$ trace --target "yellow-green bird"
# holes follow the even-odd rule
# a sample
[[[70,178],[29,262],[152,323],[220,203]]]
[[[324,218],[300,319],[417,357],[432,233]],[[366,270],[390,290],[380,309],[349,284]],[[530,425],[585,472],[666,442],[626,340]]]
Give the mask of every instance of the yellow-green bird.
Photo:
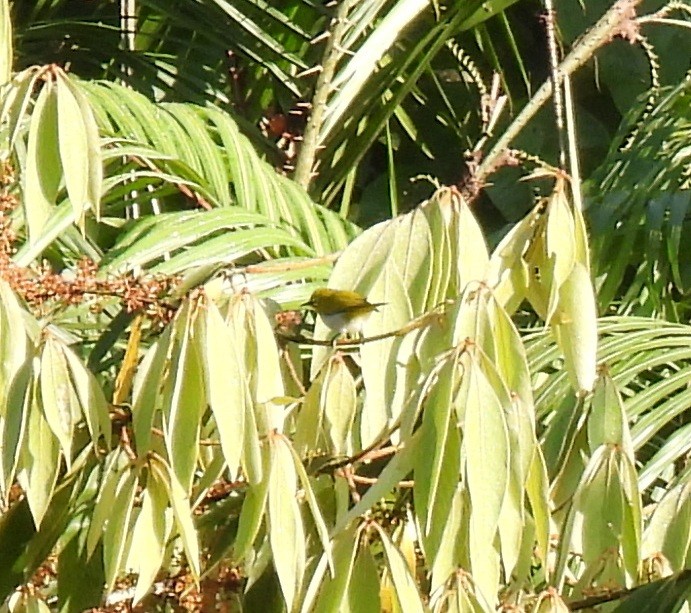
[[[321,288],[314,291],[309,300],[303,306],[311,307],[317,312],[327,327],[338,333],[362,334],[363,325],[372,312],[385,303],[369,303],[365,297],[354,291]]]

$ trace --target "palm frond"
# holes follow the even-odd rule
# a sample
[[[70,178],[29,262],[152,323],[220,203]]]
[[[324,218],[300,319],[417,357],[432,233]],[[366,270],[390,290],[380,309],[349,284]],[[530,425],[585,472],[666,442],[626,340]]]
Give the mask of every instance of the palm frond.
[[[673,320],[685,320],[691,306],[688,299],[691,288],[691,258],[684,246],[691,237],[689,210],[691,203],[691,178],[689,174],[691,121],[691,81],[687,80],[677,86],[659,92],[655,104],[651,106],[646,96],[631,112],[604,163],[586,184],[589,216],[593,234],[593,265],[602,309],[613,303],[618,312],[646,315],[661,315]]]
[[[687,431],[690,423],[691,392],[688,383],[691,372],[691,326],[665,322],[651,318],[627,316],[611,316],[599,320],[600,341],[598,355],[600,369],[609,373],[622,395],[637,459],[640,463],[639,480],[642,489],[649,487],[659,478],[671,479],[675,473],[668,470],[688,452],[689,440],[680,434]],[[565,453],[561,443],[571,437],[566,436],[567,423],[574,427],[588,407],[588,399],[584,404],[573,394],[554,339],[543,331],[528,336],[526,343],[531,372],[535,373],[537,384],[535,402],[538,419],[544,424],[543,443],[546,449],[556,453]],[[548,451],[546,457],[550,466],[560,466],[556,456],[552,457]]]

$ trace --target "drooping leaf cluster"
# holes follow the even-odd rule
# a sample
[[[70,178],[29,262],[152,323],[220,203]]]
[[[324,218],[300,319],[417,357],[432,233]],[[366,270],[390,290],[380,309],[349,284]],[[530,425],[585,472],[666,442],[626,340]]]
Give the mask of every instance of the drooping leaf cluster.
[[[426,141],[419,109],[443,123],[457,120],[455,139],[483,127],[474,152],[479,155],[507,100],[488,90],[474,61],[449,42],[461,32],[473,31],[478,49],[500,40],[516,48],[507,2],[433,5],[410,0],[321,6],[296,1],[282,11],[258,2],[176,2],[184,10],[173,19],[162,3],[144,0],[139,9],[141,64],[124,52],[122,69],[88,60],[108,78],[117,71],[129,87],[106,80],[84,80],[53,64],[14,71],[8,1],[0,1],[0,199],[0,497],[0,599],[3,609],[79,611],[129,602],[151,611],[165,608],[309,611],[493,611],[498,607],[555,612],[617,600],[620,610],[654,604],[676,611],[690,594],[689,385],[691,330],[684,320],[687,271],[683,240],[688,197],[688,82],[658,92],[630,114],[608,156],[586,184],[584,210],[577,206],[579,186],[563,171],[543,165],[530,177],[543,182],[543,196],[500,237],[489,240],[480,200],[468,201],[464,187],[439,187],[409,212],[362,229],[344,218],[360,167],[379,138],[385,146],[391,210],[397,194],[398,134]],[[256,149],[259,139],[238,116],[254,122],[275,100],[266,91],[278,80],[283,96],[314,96],[303,148],[314,147],[305,181],[282,175]],[[352,289],[383,305],[367,320],[363,339],[333,339],[322,322],[296,310],[315,287]],[[217,24],[229,19],[240,28],[232,53],[244,53],[233,90],[209,78],[190,104],[172,96],[178,86],[193,89],[201,77],[166,55],[191,22],[206,25],[190,43],[187,61],[204,56],[203,70],[221,66]],[[462,122],[438,62],[457,59],[460,75],[482,93],[473,118]],[[306,82],[295,73],[317,62],[314,35],[328,31],[320,77]],[[48,19],[59,3],[14,7],[19,20]],[[76,14],[47,28],[87,25]],[[531,158],[530,153],[506,152],[505,163]],[[116,28],[106,20],[92,25],[96,32]],[[220,106],[236,95],[234,116]],[[341,215],[323,206],[341,198]],[[42,33],[35,27],[23,33],[27,43]],[[509,30],[498,36],[491,15]]]

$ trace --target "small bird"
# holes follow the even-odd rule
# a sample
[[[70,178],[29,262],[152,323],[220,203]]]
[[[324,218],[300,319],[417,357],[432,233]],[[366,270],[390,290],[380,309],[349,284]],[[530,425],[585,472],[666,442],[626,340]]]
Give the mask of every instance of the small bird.
[[[321,288],[314,291],[309,300],[303,306],[311,307],[317,312],[327,327],[338,333],[362,334],[363,325],[372,312],[385,303],[371,303],[359,293],[352,291]]]

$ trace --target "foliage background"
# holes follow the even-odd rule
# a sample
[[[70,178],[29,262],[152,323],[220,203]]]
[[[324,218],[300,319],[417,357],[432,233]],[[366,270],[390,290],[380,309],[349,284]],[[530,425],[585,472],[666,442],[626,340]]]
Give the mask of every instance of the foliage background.
[[[586,608],[680,610],[688,606],[691,493],[689,478],[689,232],[691,8],[681,2],[560,2],[553,22],[565,86],[566,126],[560,129],[547,101],[551,85],[545,9],[532,0],[434,3],[411,0],[334,3],[203,0],[115,2],[4,2],[0,21],[0,124],[2,175],[0,242],[0,493],[0,596],[4,609],[77,611],[129,602],[143,609],[314,610],[558,610]],[[365,342],[332,346],[322,326],[293,311],[324,284],[357,290],[386,305],[367,322]],[[568,181],[557,160],[561,143],[568,145]]]

